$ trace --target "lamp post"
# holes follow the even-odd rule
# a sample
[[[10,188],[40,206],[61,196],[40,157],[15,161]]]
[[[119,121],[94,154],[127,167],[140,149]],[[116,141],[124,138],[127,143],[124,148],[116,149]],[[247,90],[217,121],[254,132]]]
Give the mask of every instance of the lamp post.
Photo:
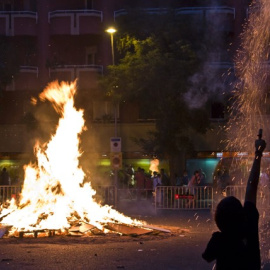
[[[114,52],[114,41],[113,36],[116,31],[116,29],[112,27],[109,28],[105,31],[110,34],[111,40],[111,47],[112,59],[112,63],[113,67],[115,65]],[[117,107],[115,102],[114,107],[114,119],[115,123],[114,128],[115,129],[114,132],[115,137],[117,137]]]
[[[116,191],[118,187],[118,170],[117,165],[116,167],[114,163],[115,159],[117,161],[119,160],[119,157],[117,158],[118,153],[121,157],[121,142],[119,151],[118,149],[116,150],[111,148],[111,152],[114,152],[112,153],[111,154],[111,162],[113,163],[114,173],[114,183],[116,187]],[[114,41],[113,36],[116,31],[116,29],[112,27],[109,28],[105,31],[110,34],[111,42],[112,63],[113,67],[115,65],[114,50]],[[117,136],[117,105],[115,100],[114,109],[114,136],[116,137],[111,139],[111,140],[118,139]],[[117,191],[115,194],[115,201],[117,204]],[[120,165],[117,162],[116,163],[116,164]],[[112,141],[111,142],[112,144]]]

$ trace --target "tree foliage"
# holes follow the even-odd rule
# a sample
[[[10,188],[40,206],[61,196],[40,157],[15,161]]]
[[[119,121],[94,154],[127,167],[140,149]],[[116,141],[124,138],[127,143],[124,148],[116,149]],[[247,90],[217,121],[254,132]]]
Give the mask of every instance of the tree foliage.
[[[129,33],[126,22],[118,37],[117,51],[119,58],[116,65],[108,67],[108,73],[102,78],[102,85],[106,91],[106,95],[120,101],[135,100],[140,104],[141,118],[152,118],[156,119],[156,131],[149,134],[148,138],[136,138],[136,140],[143,148],[147,153],[154,153],[161,157],[170,157],[192,149],[192,141],[188,134],[192,131],[205,133],[209,124],[208,119],[208,115],[204,109],[191,109],[184,96],[189,90],[189,77],[194,74],[199,67],[200,63],[198,58],[191,45],[186,39],[182,37],[181,32],[174,20],[165,15],[162,22],[155,17],[156,28],[152,27],[152,20],[149,27],[143,28],[142,34],[137,32],[138,28],[135,27],[133,22]]]

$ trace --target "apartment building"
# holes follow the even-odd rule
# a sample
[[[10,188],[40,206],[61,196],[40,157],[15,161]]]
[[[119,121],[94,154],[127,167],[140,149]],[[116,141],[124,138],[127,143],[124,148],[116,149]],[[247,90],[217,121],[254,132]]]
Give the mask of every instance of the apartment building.
[[[209,55],[209,60],[206,64],[209,75],[214,74],[220,85],[224,83],[221,77],[229,69],[233,69],[233,56],[239,45],[239,35],[242,30],[242,26],[248,15],[249,0],[214,0],[204,1],[172,0],[168,1],[158,0],[141,1],[109,0],[0,0],[0,38],[4,43],[11,44],[19,64],[19,69],[14,73],[10,82],[2,90],[0,114],[0,136],[1,140],[0,149],[2,156],[9,156],[30,151],[32,134],[28,127],[30,119],[28,113],[31,109],[30,100],[31,96],[36,95],[50,82],[55,80],[64,81],[71,81],[78,80],[78,90],[87,121],[91,126],[91,141],[93,146],[87,145],[88,151],[107,155],[110,151],[110,137],[114,137],[115,121],[99,121],[103,115],[113,114],[113,107],[107,102],[100,103],[95,100],[99,93],[98,78],[112,61],[110,35],[105,31],[109,26],[119,24],[123,18],[128,18],[130,9],[140,7],[142,11],[150,15],[157,15],[169,8],[174,10],[177,15],[183,18],[194,18],[194,22],[198,27],[209,26],[209,35],[227,36],[226,43],[232,43],[228,52],[228,44],[223,44],[222,49],[214,51]],[[137,106],[129,105],[120,107],[117,112],[117,124],[118,134],[122,139],[122,152],[127,157],[142,158],[143,154],[130,138],[132,135],[143,136],[146,131],[154,129],[154,123],[140,119]],[[216,138],[216,132],[212,131],[206,136],[200,136],[196,141],[196,148],[197,152],[208,151],[215,151],[220,148],[220,138]],[[215,115],[215,108],[212,115],[215,121],[222,121],[223,116],[221,112]]]

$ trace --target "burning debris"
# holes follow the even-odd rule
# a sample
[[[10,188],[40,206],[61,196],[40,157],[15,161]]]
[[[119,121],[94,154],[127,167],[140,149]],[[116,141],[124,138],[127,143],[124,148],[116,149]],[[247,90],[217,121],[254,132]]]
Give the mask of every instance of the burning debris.
[[[55,133],[47,143],[41,145],[38,141],[35,146],[36,162],[25,166],[25,178],[20,198],[16,201],[12,199],[1,206],[0,221],[2,225],[0,229],[0,234],[18,237],[22,237],[28,234],[34,235],[34,237],[42,235],[52,236],[57,234],[68,235],[83,235],[102,234],[113,231],[122,234],[140,234],[152,232],[154,229],[144,228],[144,222],[135,220],[120,213],[108,205],[102,206],[93,198],[96,192],[92,188],[90,183],[84,183],[84,173],[79,164],[79,158],[82,152],[79,150],[80,140],[79,135],[85,130],[83,114],[83,110],[77,110],[74,106],[74,96],[76,92],[76,82],[70,84],[64,83],[52,82],[40,95],[40,100],[43,101],[47,100],[51,102],[55,110],[59,115],[59,122]]]

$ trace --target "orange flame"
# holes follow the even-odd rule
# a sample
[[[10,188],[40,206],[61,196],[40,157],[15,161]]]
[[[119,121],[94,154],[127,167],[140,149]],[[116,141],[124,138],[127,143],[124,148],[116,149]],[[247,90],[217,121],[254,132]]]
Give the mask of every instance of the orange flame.
[[[30,164],[25,167],[25,178],[20,201],[17,205],[13,199],[8,208],[4,208],[1,213],[2,217],[8,215],[1,220],[3,224],[11,225],[13,231],[31,231],[43,229],[65,230],[70,227],[69,221],[75,218],[95,226],[102,230],[104,223],[117,221],[122,223],[138,225],[142,223],[125,216],[113,209],[108,205],[102,206],[93,199],[95,192],[91,187],[90,183],[83,184],[85,174],[79,164],[79,158],[81,154],[79,147],[80,141],[79,136],[85,128],[82,110],[77,110],[74,106],[74,96],[76,92],[76,82],[68,84],[64,83],[52,82],[40,95],[40,99],[50,101],[60,117],[57,129],[55,133],[48,142],[41,146],[38,141],[35,146],[35,150],[37,161],[35,164]]]
[[[149,170],[153,172],[155,172],[153,171],[159,172],[159,167],[158,169],[159,165],[159,160],[155,158],[156,159],[151,160],[150,165],[150,166]]]

